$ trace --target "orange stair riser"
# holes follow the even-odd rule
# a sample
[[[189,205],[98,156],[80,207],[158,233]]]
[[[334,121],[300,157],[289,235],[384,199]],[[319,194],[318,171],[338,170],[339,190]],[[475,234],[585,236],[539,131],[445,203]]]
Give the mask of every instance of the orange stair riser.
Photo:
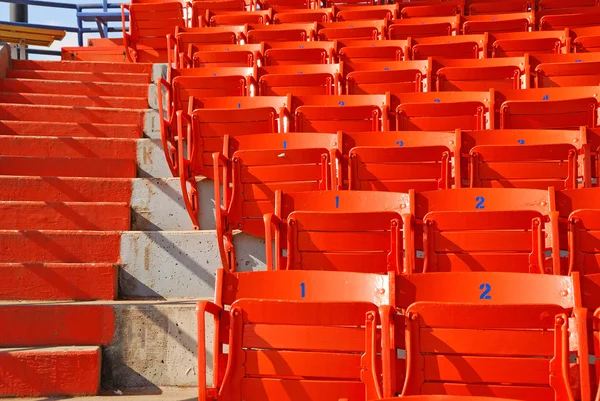
[[[128,203],[74,203],[52,202],[0,202],[0,229],[5,230],[94,230],[98,231],[119,230],[130,230],[130,209]]]
[[[152,78],[147,74],[133,74],[111,73],[65,72],[53,71],[17,70],[7,70],[6,77],[11,78],[42,79],[49,80],[63,80],[89,82],[104,82],[150,84]]]
[[[91,158],[58,158],[38,157],[0,156],[0,175],[44,176],[85,177],[126,178],[136,178],[136,162],[132,160]]]
[[[40,231],[26,230],[28,231],[0,231],[0,263],[28,263],[32,262],[57,263],[120,263],[120,248],[121,236],[119,232]]]
[[[130,124],[139,126],[143,126],[143,122],[145,111],[126,110],[118,109],[67,107],[53,106],[4,104],[0,110],[0,120],[35,121],[63,122],[70,123],[93,123],[116,124]]]
[[[152,72],[152,64],[111,63],[74,62],[48,61],[26,60],[12,60],[12,69],[29,70],[39,70],[69,72],[99,72],[147,74],[150,75]]]
[[[50,133],[54,136],[61,137],[91,137],[137,139],[142,138],[142,129],[140,125],[110,124],[84,124],[52,122],[11,121],[0,121],[0,135],[40,136],[46,133]]]
[[[115,319],[112,306],[102,305],[71,305],[7,305],[0,307],[0,323],[4,329],[0,333],[0,346],[5,347],[30,346],[96,345],[107,345],[111,343],[115,328]]]
[[[0,148],[3,156],[57,157],[60,158],[99,158],[132,160],[136,160],[137,140],[107,139],[92,139],[72,138],[38,137],[0,136]]]
[[[148,102],[146,98],[105,97],[89,96],[61,95],[35,94],[7,93],[0,93],[0,102],[4,103],[25,104],[37,104],[67,106],[92,107],[123,108],[142,109],[148,108]]]
[[[83,82],[75,81],[52,81],[36,80],[14,79],[0,79],[0,90],[7,92],[29,93],[74,95],[87,96],[111,96],[134,97],[140,97],[147,98],[148,92],[148,84],[118,84],[112,83],[96,82],[92,85]]]
[[[0,282],[0,299],[5,300],[113,300],[117,298],[118,292],[118,269],[116,265],[103,263],[93,264],[18,264],[0,264],[0,271],[2,275]]]
[[[42,350],[23,353],[4,352],[0,353],[0,365],[2,369],[0,373],[0,396],[13,396],[17,397],[34,396],[67,395],[95,395],[99,391],[100,385],[101,363],[101,353],[99,349],[94,351],[47,352]]]
[[[128,179],[105,179],[83,178],[43,177],[22,177],[0,176],[0,199],[16,201],[80,202],[130,202],[132,193],[132,181]]]

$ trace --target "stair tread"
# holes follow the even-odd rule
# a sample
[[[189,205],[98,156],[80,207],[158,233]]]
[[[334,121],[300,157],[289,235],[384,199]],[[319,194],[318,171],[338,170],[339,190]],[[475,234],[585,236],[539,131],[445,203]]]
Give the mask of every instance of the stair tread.
[[[46,60],[42,61],[34,60],[13,60],[12,65],[14,69],[38,69],[53,70],[57,69],[60,71],[74,70],[75,71],[90,70],[107,71],[105,70],[120,71],[130,71],[142,74],[150,74],[152,71],[152,66],[148,64],[117,63],[115,62],[80,62],[64,60],[59,61],[53,60]]]
[[[0,353],[26,353],[61,352],[70,352],[77,351],[75,352],[87,351],[94,352],[100,348],[99,346],[50,346],[46,347],[42,346],[36,346],[34,347],[22,347],[4,348],[0,348]]]
[[[171,390],[161,389],[162,394],[150,394],[137,391],[124,391],[121,393],[117,393],[117,390],[112,391],[106,390],[103,395],[89,397],[70,397],[68,401],[114,401],[117,394],[120,401],[188,401],[197,399],[198,395],[198,390],[194,388],[189,389],[177,389]],[[21,398],[20,401],[58,401],[64,399],[62,398],[42,397],[44,398]]]

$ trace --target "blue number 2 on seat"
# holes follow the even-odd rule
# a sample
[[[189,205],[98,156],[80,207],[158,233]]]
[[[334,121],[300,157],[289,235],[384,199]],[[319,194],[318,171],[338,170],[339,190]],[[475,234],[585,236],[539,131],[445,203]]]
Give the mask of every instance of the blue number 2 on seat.
[[[480,295],[479,299],[484,300],[490,300],[492,299],[491,295],[489,295],[491,291],[491,285],[488,283],[482,283],[479,287],[480,290],[482,290],[482,292]]]
[[[485,198],[482,196],[477,196],[476,198],[476,202],[477,202],[475,206],[476,209],[483,209],[486,207],[484,206]]]

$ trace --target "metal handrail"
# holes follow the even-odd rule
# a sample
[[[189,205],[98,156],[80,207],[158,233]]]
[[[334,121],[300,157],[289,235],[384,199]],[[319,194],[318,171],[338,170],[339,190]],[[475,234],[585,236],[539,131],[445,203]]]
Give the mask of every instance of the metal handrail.
[[[17,22],[0,21],[1,23],[11,25],[28,27],[46,29],[57,29],[69,32],[77,33],[79,46],[84,46],[83,35],[87,33],[96,33],[105,38],[109,32],[121,32],[121,26],[117,27],[112,27],[108,26],[108,21],[104,21],[101,17],[95,18],[96,27],[84,27],[83,25],[86,15],[86,10],[98,9],[98,14],[107,13],[113,10],[120,10],[121,3],[111,3],[110,0],[102,0],[98,3],[78,4],[63,3],[55,1],[27,0],[0,0],[0,3],[6,3],[30,6],[35,6],[53,8],[69,9],[76,11],[77,27],[70,26],[48,25]],[[29,48],[28,52],[34,54],[56,55],[60,57],[60,51],[36,49]]]

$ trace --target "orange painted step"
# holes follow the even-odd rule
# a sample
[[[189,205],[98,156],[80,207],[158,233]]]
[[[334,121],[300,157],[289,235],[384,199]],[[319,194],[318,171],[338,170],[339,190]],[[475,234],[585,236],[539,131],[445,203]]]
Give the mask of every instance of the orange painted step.
[[[135,178],[137,168],[135,160],[119,159],[95,158],[71,158],[49,157],[0,156],[0,175],[35,176],[90,177],[119,178]]]
[[[35,79],[0,79],[0,90],[4,92],[34,93],[64,95],[99,96],[133,97],[148,98],[148,84],[137,84],[97,82],[92,83],[76,81],[58,81]]]
[[[96,395],[100,388],[101,362],[101,348],[96,346],[88,347],[65,347],[0,349],[0,396],[8,397],[43,396],[55,396]]]
[[[101,72],[124,73],[152,74],[152,65],[139,63],[118,63],[96,62],[81,62],[59,61],[22,60],[12,60],[12,69],[30,70],[34,70],[84,72]]]
[[[147,98],[119,97],[108,97],[90,96],[68,95],[40,94],[17,93],[5,92],[0,94],[0,103],[29,104],[57,105],[66,106],[95,107],[120,108],[147,109],[148,105]]]
[[[107,46],[102,46],[72,47],[63,47],[61,50],[61,56],[62,60],[78,62],[113,62],[121,64],[127,61],[126,54],[123,47],[122,38],[120,46],[111,45]],[[138,65],[142,63],[134,63]]]
[[[31,346],[93,345],[107,345],[111,343],[115,328],[115,319],[112,306],[106,305],[73,303],[53,304],[25,303],[21,304],[9,303],[0,303],[0,323],[4,329],[0,331],[0,347]]]
[[[123,39],[121,38],[90,38],[89,41],[89,46],[85,48],[91,49],[93,47],[118,47],[123,48]]]
[[[40,263],[1,263],[0,268],[0,273],[2,277],[0,281],[0,299],[5,300],[111,300],[117,299],[118,291],[118,266],[114,264],[104,263],[89,264],[81,263],[72,264],[50,263],[46,264]]]
[[[53,122],[31,121],[5,121],[0,120],[0,135],[37,136],[50,133],[52,136],[61,137],[82,137],[125,138],[142,138],[143,134],[143,130],[141,125],[122,124],[70,123]]]
[[[120,263],[120,242],[121,236],[120,232],[80,231],[0,230],[0,263]]]
[[[34,137],[12,136],[0,136],[0,155],[5,156],[53,157],[76,158],[98,158],[115,159],[136,160],[137,140],[133,139],[78,138],[44,136]]]
[[[0,201],[0,230],[92,230],[96,231],[125,230],[130,230],[130,209],[128,203],[104,202],[59,202],[37,201]]]
[[[104,178],[84,178],[50,177],[4,176],[0,176],[0,199],[16,201],[37,201],[60,202],[121,202],[130,203],[132,194],[132,179]]]
[[[91,107],[55,106],[3,104],[0,110],[0,120],[36,121],[79,123],[125,124],[143,126],[143,122],[145,111],[138,110],[124,109],[95,108]]]
[[[37,70],[21,70],[9,69],[6,73],[7,78],[21,78],[34,79],[78,81],[89,82],[107,82],[149,84],[151,83],[151,76],[147,74],[107,73],[74,72],[70,72]]]

